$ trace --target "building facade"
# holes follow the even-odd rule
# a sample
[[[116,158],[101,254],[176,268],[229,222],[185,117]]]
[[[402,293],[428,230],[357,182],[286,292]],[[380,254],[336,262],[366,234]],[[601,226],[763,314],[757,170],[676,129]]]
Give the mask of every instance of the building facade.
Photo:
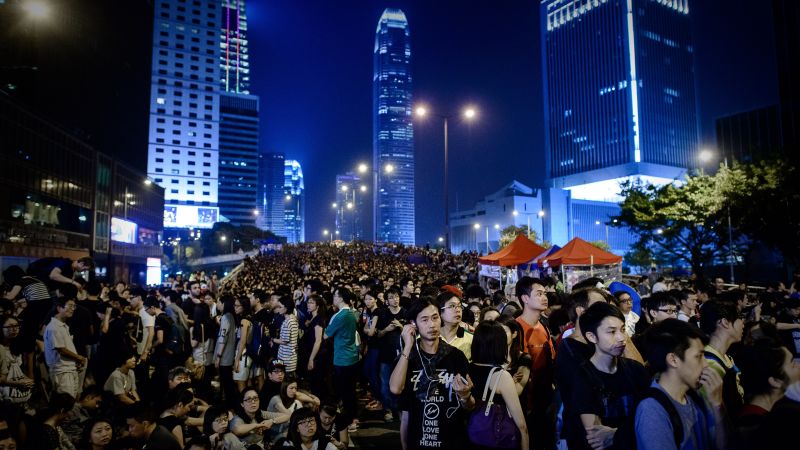
[[[249,94],[249,84],[250,80],[249,67],[249,58],[247,32],[247,20],[245,4],[245,0],[222,0],[222,25],[220,37],[220,59],[221,79],[220,87],[221,91],[239,94]]]
[[[408,22],[404,13],[398,9],[386,9],[379,19],[375,38],[374,57],[373,93],[373,169],[377,174],[377,186],[374,190],[374,227],[377,241],[401,243],[412,246],[415,242],[415,213],[414,150],[412,112],[411,48]]]
[[[287,243],[301,243],[305,242],[305,192],[302,168],[299,162],[294,160],[285,160],[284,183],[284,221],[285,233],[284,235],[287,239]]]
[[[618,199],[619,181],[634,177],[660,184],[680,178],[697,154],[697,128],[689,0],[542,0],[541,5],[541,24],[544,77],[546,156],[547,176],[552,186],[571,190],[573,198],[604,201]]]
[[[221,216],[238,226],[245,225],[255,225],[260,213],[257,208],[259,121],[259,100],[257,96],[229,93],[221,93],[220,98],[218,202]]]
[[[165,189],[164,227],[169,228],[211,228],[219,219],[218,203],[220,100],[219,92],[220,76],[220,31],[222,27],[222,11],[218,2],[204,2],[192,5],[176,0],[163,0],[155,3],[153,38],[151,94],[147,174],[159,185]]]
[[[259,214],[256,221],[256,225],[263,230],[268,230],[279,236],[286,236],[285,217],[284,211],[286,206],[284,184],[285,186],[285,167],[286,161],[284,153],[264,153],[259,154],[257,198],[257,207]]]
[[[0,178],[0,232],[0,266],[19,265],[24,268],[30,261],[44,257],[65,257],[74,259],[90,255],[97,261],[97,275],[109,281],[121,280],[142,284],[147,283],[148,265],[161,268],[163,222],[164,190],[147,178],[145,174],[115,160],[5,97],[0,95],[0,132],[5,142],[0,148],[0,163],[4,176]]]
[[[778,105],[774,105],[716,119],[716,134],[717,146],[723,158],[731,162],[752,162],[764,159],[781,153],[783,146],[780,109]]]

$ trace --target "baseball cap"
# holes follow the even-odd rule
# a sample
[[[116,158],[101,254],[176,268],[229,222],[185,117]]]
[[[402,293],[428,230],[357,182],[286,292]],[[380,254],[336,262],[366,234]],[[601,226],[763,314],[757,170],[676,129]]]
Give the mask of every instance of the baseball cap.
[[[273,359],[268,365],[267,370],[268,372],[272,372],[276,370],[280,370],[285,371],[285,365],[283,361],[284,360],[277,359]]]
[[[463,298],[463,294],[461,290],[458,288],[452,285],[444,285],[439,289],[443,292],[448,292],[456,296],[460,299]]]

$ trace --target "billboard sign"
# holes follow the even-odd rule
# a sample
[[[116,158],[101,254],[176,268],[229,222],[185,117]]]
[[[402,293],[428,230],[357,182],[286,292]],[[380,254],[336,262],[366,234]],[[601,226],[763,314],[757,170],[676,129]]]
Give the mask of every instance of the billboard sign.
[[[136,244],[137,240],[137,231],[138,227],[136,223],[123,219],[112,217],[111,222],[111,239],[114,241],[132,244]]]
[[[164,210],[164,224],[165,228],[212,228],[214,223],[219,221],[219,208],[206,206],[180,205],[165,205]]]

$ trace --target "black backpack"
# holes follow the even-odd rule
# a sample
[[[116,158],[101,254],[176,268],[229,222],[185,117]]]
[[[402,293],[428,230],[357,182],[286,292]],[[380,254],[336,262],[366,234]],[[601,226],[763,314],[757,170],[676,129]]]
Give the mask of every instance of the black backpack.
[[[666,393],[659,389],[651,386],[647,391],[645,396],[642,400],[646,398],[651,398],[657,401],[668,414],[673,431],[674,442],[676,443],[676,448],[680,448],[684,438],[683,423],[671,399]],[[686,393],[687,396],[702,413],[704,417],[707,417],[707,412],[705,407],[705,403],[698,393],[694,389],[689,389]]]

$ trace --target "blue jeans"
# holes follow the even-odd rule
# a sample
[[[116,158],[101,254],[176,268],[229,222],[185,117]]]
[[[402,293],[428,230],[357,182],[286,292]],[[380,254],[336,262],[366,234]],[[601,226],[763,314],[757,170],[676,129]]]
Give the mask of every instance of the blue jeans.
[[[378,358],[379,354],[378,349],[369,348],[365,356],[363,366],[363,373],[370,385],[370,390],[374,398],[381,400],[381,393],[379,377],[379,362]]]
[[[380,386],[381,400],[385,410],[397,411],[397,398],[390,390],[390,378],[395,365],[388,363],[380,363]]]

